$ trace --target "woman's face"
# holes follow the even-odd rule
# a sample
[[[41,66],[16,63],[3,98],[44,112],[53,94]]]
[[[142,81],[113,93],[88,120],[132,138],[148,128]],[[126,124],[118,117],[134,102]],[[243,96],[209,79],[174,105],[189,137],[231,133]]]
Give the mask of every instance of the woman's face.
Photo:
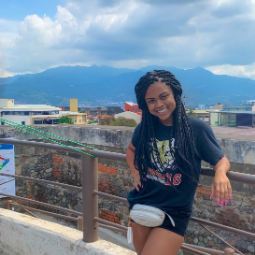
[[[173,122],[173,115],[172,115],[176,107],[176,103],[175,101],[173,92],[170,86],[166,85],[164,82],[158,81],[151,85],[148,89],[145,95],[145,100],[147,104],[150,113],[155,116],[158,117],[161,123],[166,126],[171,126]]]

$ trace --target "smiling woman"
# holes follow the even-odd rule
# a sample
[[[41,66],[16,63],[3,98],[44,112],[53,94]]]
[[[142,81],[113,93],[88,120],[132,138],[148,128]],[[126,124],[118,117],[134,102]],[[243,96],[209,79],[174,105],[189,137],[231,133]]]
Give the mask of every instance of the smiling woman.
[[[136,128],[127,149],[127,161],[134,179],[135,189],[129,193],[128,198],[130,214],[129,226],[132,225],[132,230],[129,229],[128,236],[130,241],[133,233],[134,245],[138,255],[176,255],[183,241],[192,212],[192,207],[195,193],[199,180],[202,159],[214,166],[215,174],[210,198],[215,197],[221,206],[226,205],[232,197],[232,189],[226,174],[230,167],[228,160],[224,155],[210,127],[202,121],[187,116],[181,99],[182,91],[181,85],[171,72],[156,69],[154,72],[149,72],[141,78],[136,85],[135,89],[138,105],[142,112],[142,121]],[[162,220],[155,220],[158,215],[163,217]]]

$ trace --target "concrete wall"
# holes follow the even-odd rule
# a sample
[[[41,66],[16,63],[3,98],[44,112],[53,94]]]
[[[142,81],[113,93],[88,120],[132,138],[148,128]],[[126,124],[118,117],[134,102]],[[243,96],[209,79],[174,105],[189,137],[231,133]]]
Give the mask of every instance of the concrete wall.
[[[0,253],[4,253],[12,255],[55,255],[59,254],[64,255],[81,255],[85,254],[92,255],[135,255],[135,252],[128,250],[109,242],[101,240],[91,243],[86,243],[82,241],[82,232],[71,228],[47,221],[38,219],[25,215],[8,210],[2,209],[0,207]]]

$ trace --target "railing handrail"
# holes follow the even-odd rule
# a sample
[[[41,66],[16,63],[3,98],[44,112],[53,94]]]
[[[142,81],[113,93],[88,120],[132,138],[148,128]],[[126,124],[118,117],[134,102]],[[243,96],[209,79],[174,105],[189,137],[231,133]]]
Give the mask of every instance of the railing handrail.
[[[29,141],[20,140],[7,138],[0,138],[0,143],[7,144],[19,145],[37,147],[42,147],[50,149],[57,150],[72,152],[73,153],[82,155],[82,153],[60,145],[53,144],[41,142]],[[112,152],[100,150],[96,151],[88,149],[82,149],[85,151],[93,155],[93,156],[121,161],[126,161],[126,154]],[[241,173],[237,172],[229,171],[227,174],[230,180],[244,183],[249,184],[255,184],[255,175]],[[201,167],[201,174],[207,176],[214,176],[214,171],[212,168],[206,167]]]
[[[26,180],[31,180],[31,181],[44,183],[52,185],[59,186],[66,188],[73,189],[80,191],[82,191],[82,187],[76,186],[71,185],[67,184],[54,181],[44,180],[46,179],[40,179],[32,177],[30,177],[19,175],[14,175],[2,173],[0,173],[0,176],[2,176],[18,178]]]
[[[27,202],[36,204],[42,206],[52,208],[57,210],[61,210],[66,212],[69,213],[79,216],[83,216],[83,214],[79,212],[73,210],[58,206],[52,205],[48,203],[40,202],[35,200],[22,197],[9,194],[4,193],[0,193],[1,196],[10,197],[25,201]]]

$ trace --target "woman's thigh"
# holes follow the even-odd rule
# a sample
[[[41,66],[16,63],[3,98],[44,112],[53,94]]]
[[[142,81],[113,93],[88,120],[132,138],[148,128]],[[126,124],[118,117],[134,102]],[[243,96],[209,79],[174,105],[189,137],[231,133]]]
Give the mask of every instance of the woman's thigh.
[[[156,255],[154,254],[161,255],[176,255],[178,252],[184,240],[184,237],[168,230],[161,228],[153,228],[150,232],[146,242],[142,251],[141,255]]]
[[[138,255],[141,255],[143,249],[150,232],[152,228],[140,225],[140,224],[133,222],[132,222],[133,240],[134,246],[136,251]]]

